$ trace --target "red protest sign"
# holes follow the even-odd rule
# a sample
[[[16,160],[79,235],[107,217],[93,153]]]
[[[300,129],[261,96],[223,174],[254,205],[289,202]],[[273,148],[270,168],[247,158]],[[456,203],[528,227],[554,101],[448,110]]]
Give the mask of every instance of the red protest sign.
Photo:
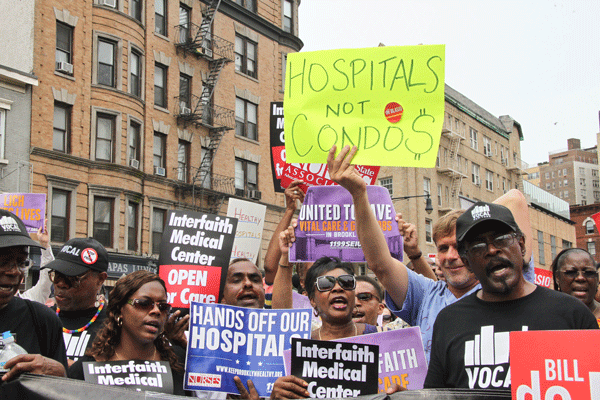
[[[510,359],[512,400],[537,399],[555,399],[558,394],[560,399],[600,400],[600,349],[597,345],[600,341],[600,330],[575,330],[571,331],[520,331],[510,332]]]
[[[541,286],[548,287],[546,288],[551,288],[553,287],[552,282],[552,273],[551,271],[536,267],[535,270],[535,284]]]
[[[184,308],[189,308],[191,301],[206,303],[217,303],[219,298],[219,293],[221,276],[223,269],[219,266],[214,267],[208,266],[180,265],[161,265],[159,271],[159,276],[164,280],[167,285],[168,290],[167,295],[167,302],[175,307]]]

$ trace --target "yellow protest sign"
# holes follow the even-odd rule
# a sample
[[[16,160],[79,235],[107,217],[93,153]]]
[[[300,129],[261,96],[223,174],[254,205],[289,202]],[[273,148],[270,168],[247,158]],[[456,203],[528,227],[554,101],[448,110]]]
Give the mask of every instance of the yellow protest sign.
[[[291,163],[325,163],[329,149],[335,144],[339,149],[345,145],[357,145],[358,151],[352,162],[364,165],[434,167],[444,118],[444,85],[445,45],[421,45],[412,46],[333,50],[288,54],[287,59],[284,104],[286,162]]]

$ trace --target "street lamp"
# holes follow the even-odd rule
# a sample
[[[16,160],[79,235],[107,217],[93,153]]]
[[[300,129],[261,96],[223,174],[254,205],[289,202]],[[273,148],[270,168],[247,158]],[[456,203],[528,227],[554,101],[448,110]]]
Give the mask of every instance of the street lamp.
[[[411,198],[427,197],[426,198],[426,204],[425,211],[429,214],[431,214],[433,210],[432,202],[430,196],[430,194],[427,194],[423,195],[415,195],[411,196],[395,197],[390,200],[405,200]]]

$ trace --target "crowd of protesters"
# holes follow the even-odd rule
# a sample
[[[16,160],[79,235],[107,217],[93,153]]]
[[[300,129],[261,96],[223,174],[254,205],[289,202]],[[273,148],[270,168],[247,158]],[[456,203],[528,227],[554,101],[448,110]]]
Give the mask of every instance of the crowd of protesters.
[[[357,174],[351,162],[357,148],[344,147],[336,156],[335,146],[328,156],[328,168],[331,179],[349,191],[355,207],[356,231],[369,268],[376,276],[356,276],[354,265],[332,257],[322,257],[311,263],[290,264],[288,254],[289,248],[294,241],[295,215],[304,198],[299,181],[293,181],[285,191],[286,209],[272,236],[264,261],[264,275],[249,259],[234,259],[228,267],[221,303],[246,308],[294,308],[294,292],[306,296],[314,310],[312,340],[331,340],[419,325],[429,366],[425,388],[459,387],[473,388],[469,381],[469,368],[465,363],[465,343],[490,325],[497,332],[542,330],[599,329],[600,305],[595,298],[599,283],[598,266],[589,253],[581,249],[564,249],[552,263],[555,291],[534,285],[531,229],[526,201],[520,191],[512,190],[492,203],[478,202],[467,210],[451,211],[435,222],[432,235],[437,248],[435,261],[425,257],[420,249],[415,226],[396,215],[409,263],[405,264],[392,257],[368,200],[365,181]],[[165,282],[158,275],[145,271],[137,271],[119,279],[107,299],[101,289],[107,277],[108,252],[93,238],[74,238],[65,243],[54,259],[49,246],[48,233],[44,227],[38,233],[39,243],[31,239],[22,221],[8,211],[0,210],[0,332],[11,331],[28,353],[8,360],[2,380],[7,382],[25,372],[83,379],[83,362],[139,360],[168,362],[171,368],[175,394],[224,399],[224,394],[189,393],[183,390],[184,363],[189,315],[180,318],[181,311],[170,313]],[[294,376],[283,376],[275,381],[271,398],[303,398],[309,395],[306,382]],[[20,294],[19,287],[31,263],[28,251],[32,246],[42,249],[42,269],[37,286]],[[253,383],[234,377],[241,398],[257,399],[258,395]],[[510,390],[509,365],[505,363],[495,366],[501,387]],[[403,389],[395,384],[387,393]],[[52,292],[53,300],[46,306]]]

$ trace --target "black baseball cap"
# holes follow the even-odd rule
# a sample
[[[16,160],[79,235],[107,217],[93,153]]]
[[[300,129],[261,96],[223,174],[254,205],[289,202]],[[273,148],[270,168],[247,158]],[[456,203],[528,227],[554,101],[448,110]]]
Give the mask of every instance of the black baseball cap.
[[[75,238],[66,242],[56,256],[54,260],[47,264],[45,268],[55,270],[67,276],[75,276],[83,274],[91,270],[102,272],[106,272],[108,268],[108,254],[105,248],[96,240],[92,238]]]
[[[41,248],[42,246],[31,238],[24,223],[23,223],[21,219],[14,214],[4,209],[0,209],[0,248],[3,248],[15,246],[29,246]]]
[[[485,223],[493,221],[503,223],[513,231],[517,231],[518,227],[510,210],[506,207],[498,204],[482,202],[477,202],[463,213],[456,221],[456,237],[457,243],[463,240],[471,229],[482,223]]]

